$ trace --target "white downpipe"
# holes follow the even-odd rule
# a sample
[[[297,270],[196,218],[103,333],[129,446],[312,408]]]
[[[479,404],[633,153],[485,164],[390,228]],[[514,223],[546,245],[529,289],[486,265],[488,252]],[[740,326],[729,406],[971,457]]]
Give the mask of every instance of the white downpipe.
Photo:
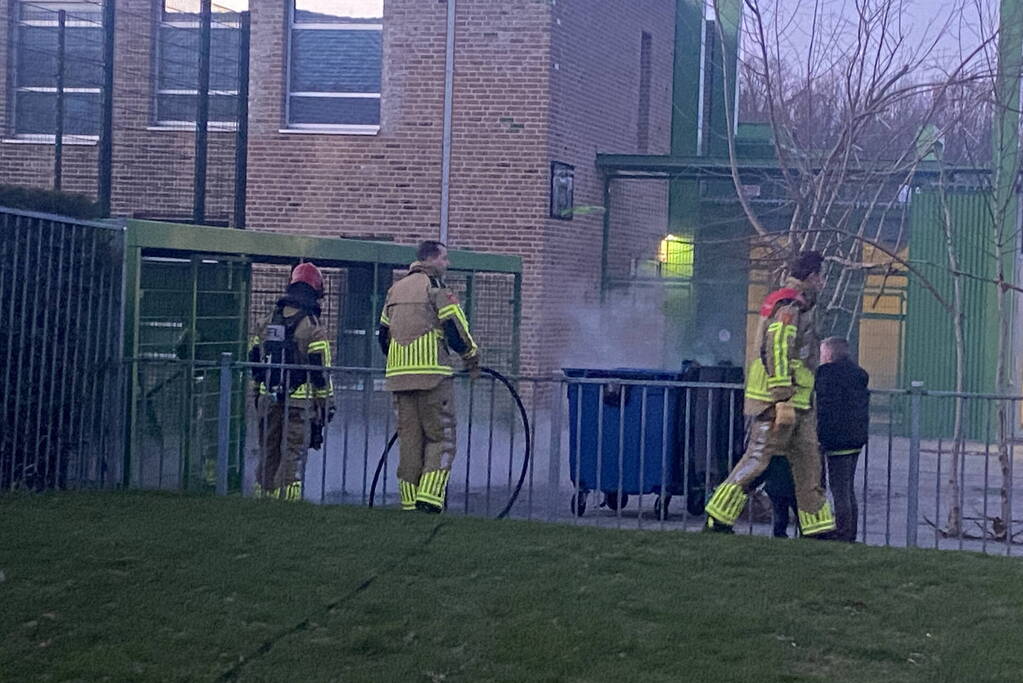
[[[439,241],[448,243],[451,161],[453,92],[454,68],[456,0],[447,0],[447,20],[445,58],[445,81],[443,113],[442,153],[440,221]]]

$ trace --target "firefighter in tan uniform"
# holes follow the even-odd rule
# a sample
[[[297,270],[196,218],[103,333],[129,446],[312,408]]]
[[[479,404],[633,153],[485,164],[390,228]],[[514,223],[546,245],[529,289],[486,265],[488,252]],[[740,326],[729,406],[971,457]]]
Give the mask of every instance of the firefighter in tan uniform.
[[[274,311],[266,318],[253,338],[249,354],[250,362],[264,364],[252,371],[256,381],[260,455],[256,471],[256,495],[295,500],[302,499],[302,480],[308,448],[319,449],[322,445],[322,433],[332,416],[332,384],[326,371],[283,369],[280,365],[306,365],[330,367],[331,351],[326,329],[320,322],[321,308],[318,302],[324,292],[322,273],[311,263],[302,263],[295,268],[285,295],[277,301]]]
[[[473,378],[479,374],[479,351],[469,331],[467,319],[455,296],[442,280],[449,264],[445,244],[427,240],[419,245],[416,262],[411,265],[408,275],[393,285],[388,293],[380,320],[378,342],[386,357],[386,388],[393,393],[397,415],[400,458],[398,469],[399,489],[402,509],[441,512],[445,508],[447,484],[456,449],[456,430],[453,388],[453,360],[460,356]]]
[[[816,415],[813,401],[814,373],[818,364],[818,349],[813,308],[822,283],[820,274],[823,258],[818,252],[803,252],[790,268],[790,275],[784,287],[770,294],[762,305],[756,339],[760,342],[760,355],[750,366],[745,387],[745,414],[751,421],[748,449],[724,482],[718,486],[706,507],[708,531],[730,533],[747,500],[750,486],[767,467],[772,457],[783,456],[788,458],[794,480],[801,534],[805,536],[825,535],[835,529],[835,522],[821,482],[821,463],[816,431]]]

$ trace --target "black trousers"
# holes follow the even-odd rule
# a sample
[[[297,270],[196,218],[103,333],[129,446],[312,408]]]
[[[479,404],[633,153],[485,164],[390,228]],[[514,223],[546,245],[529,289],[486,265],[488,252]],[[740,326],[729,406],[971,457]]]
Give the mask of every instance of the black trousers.
[[[855,542],[857,537],[858,507],[854,488],[855,484],[855,476],[860,450],[852,452],[834,453],[826,453],[823,460],[827,473],[827,481],[832,493],[836,523],[836,530],[833,535],[836,540]]]
[[[756,488],[762,481],[772,506],[773,536],[780,538],[787,538],[790,510],[798,521],[796,493],[790,466],[787,458],[783,456],[776,456],[771,458],[767,468],[751,488]]]

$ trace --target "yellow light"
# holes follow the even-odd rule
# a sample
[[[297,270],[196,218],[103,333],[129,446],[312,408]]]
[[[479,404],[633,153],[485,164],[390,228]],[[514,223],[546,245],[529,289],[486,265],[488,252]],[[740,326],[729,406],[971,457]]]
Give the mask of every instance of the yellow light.
[[[662,277],[681,278],[691,278],[693,274],[694,248],[693,242],[689,239],[681,238],[670,234],[661,239],[658,255],[658,260],[661,265],[660,270]]]

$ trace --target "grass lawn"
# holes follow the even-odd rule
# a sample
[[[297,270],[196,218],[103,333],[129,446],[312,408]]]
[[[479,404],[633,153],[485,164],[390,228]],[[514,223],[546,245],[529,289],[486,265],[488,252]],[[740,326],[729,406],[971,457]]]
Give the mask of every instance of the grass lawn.
[[[593,529],[273,502],[143,493],[0,495],[0,680],[490,681],[1023,681],[1023,562],[955,552],[893,550],[805,541]]]

